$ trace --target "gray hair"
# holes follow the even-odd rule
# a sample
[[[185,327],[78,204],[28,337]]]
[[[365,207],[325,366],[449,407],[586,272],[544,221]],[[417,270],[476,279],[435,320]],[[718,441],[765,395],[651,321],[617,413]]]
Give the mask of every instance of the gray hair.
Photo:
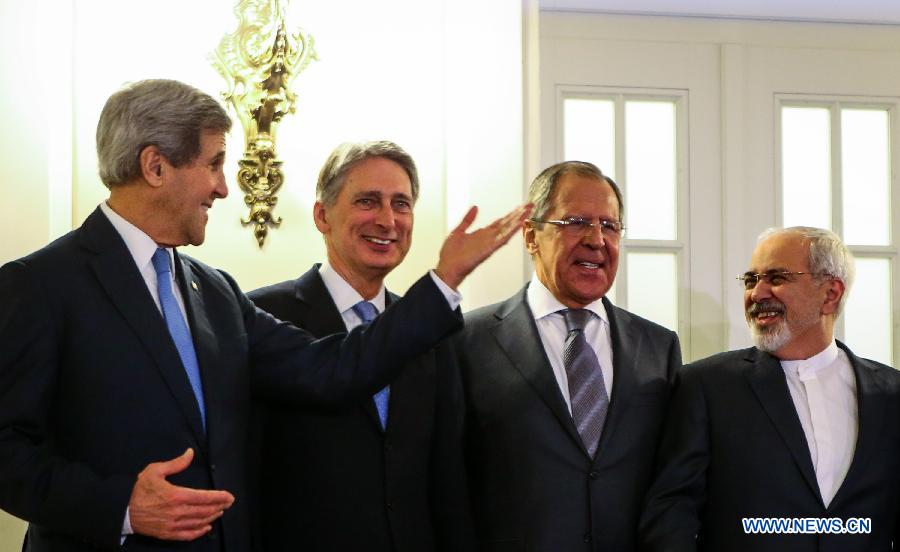
[[[316,190],[316,199],[326,207],[333,206],[345,183],[347,175],[354,166],[367,159],[381,157],[394,162],[404,169],[410,179],[413,202],[417,201],[419,189],[419,179],[415,164],[411,156],[397,144],[389,141],[372,141],[359,143],[343,143],[336,147],[329,156],[322,168],[319,175]]]
[[[808,264],[810,272],[822,275],[826,275],[842,281],[845,289],[837,307],[836,316],[840,315],[842,311],[855,277],[854,256],[838,235],[829,230],[813,227],[797,226],[787,228],[770,228],[762,232],[758,238],[758,243],[774,235],[787,234],[794,234],[800,236],[809,243]]]
[[[156,146],[169,163],[176,167],[181,167],[195,160],[200,152],[200,136],[203,131],[229,132],[232,122],[222,105],[209,95],[177,80],[143,80],[129,84],[110,96],[101,113],[96,132],[96,139],[100,179],[109,188],[132,181],[141,175],[140,154],[146,146]]]
[[[580,161],[565,161],[551,166],[543,170],[530,185],[528,193],[528,201],[534,204],[532,219],[543,219],[552,206],[552,199],[559,181],[564,176],[568,174],[574,174],[607,182],[612,188],[618,203],[620,223],[624,216],[624,203],[621,190],[613,180],[602,173],[598,167],[591,163]]]

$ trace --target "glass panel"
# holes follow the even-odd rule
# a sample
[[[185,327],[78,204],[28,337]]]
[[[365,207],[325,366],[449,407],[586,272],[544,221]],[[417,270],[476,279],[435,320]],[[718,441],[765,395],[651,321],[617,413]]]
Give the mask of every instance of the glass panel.
[[[628,237],[634,239],[664,239],[671,240],[676,238],[676,137],[675,106],[674,102],[648,101],[628,101],[625,108],[625,121],[627,197],[625,223],[628,229]]]
[[[830,115],[828,108],[784,107],[782,111],[782,177],[783,199],[783,223],[784,227],[800,225],[831,228]]]
[[[678,330],[678,289],[677,258],[675,253],[643,253],[629,252],[627,256],[627,276],[628,280],[627,293],[627,309],[637,314],[660,324],[674,331]]]
[[[843,213],[844,241],[849,244],[862,245],[890,245],[890,222],[889,218],[890,200],[889,122],[887,110],[844,109],[841,113],[842,137],[841,136],[842,164]]]
[[[564,160],[574,160],[585,161],[595,164],[602,172],[615,180],[615,108],[613,100],[565,99],[563,104],[564,116]]]
[[[891,268],[889,259],[877,258],[856,258],[856,279],[846,303],[844,315],[845,340],[849,347],[858,355],[891,365],[893,356],[892,345],[891,278]]]

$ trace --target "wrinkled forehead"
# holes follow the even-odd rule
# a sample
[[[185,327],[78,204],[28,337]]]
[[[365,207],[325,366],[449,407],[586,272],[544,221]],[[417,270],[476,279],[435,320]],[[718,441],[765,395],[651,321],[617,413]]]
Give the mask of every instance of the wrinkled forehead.
[[[604,218],[612,220],[619,220],[619,214],[618,201],[614,191],[608,182],[589,176],[583,176],[576,173],[568,173],[561,177],[551,198],[551,207],[549,212],[559,216],[582,216],[590,218]]]
[[[779,233],[768,237],[758,243],[752,255],[748,271],[756,273],[763,273],[774,270],[799,271],[809,271],[809,241],[797,233]]]

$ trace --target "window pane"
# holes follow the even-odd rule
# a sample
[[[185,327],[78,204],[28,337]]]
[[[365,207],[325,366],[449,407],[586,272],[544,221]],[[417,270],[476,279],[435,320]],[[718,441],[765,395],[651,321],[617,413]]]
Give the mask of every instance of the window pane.
[[[676,239],[676,133],[675,104],[671,102],[652,101],[631,101],[626,103],[625,114],[627,199],[625,223],[628,228],[628,237],[635,239]]]
[[[585,161],[595,164],[603,173],[615,179],[615,115],[614,102],[610,100],[565,99],[563,104],[564,116],[564,160],[574,160]]]
[[[849,347],[858,355],[892,365],[892,355],[891,268],[889,259],[869,258],[856,258],[856,280],[853,286],[845,307],[845,340]]]
[[[783,223],[784,227],[800,225],[831,228],[830,115],[828,108],[784,107],[782,111],[782,176],[783,198]]]
[[[859,245],[890,245],[890,225],[889,220],[890,198],[889,123],[887,110],[844,109],[841,113],[842,137],[841,145],[842,157],[843,219],[845,243]]]
[[[635,253],[627,253],[627,276],[628,280],[627,293],[627,309],[660,324],[674,331],[678,330],[678,282],[676,253]]]

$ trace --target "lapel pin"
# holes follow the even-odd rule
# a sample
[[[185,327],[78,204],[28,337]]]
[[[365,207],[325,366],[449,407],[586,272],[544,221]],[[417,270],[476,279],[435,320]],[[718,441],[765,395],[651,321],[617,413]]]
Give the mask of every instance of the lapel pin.
[[[193,289],[196,291],[200,291],[199,290],[198,286],[196,282],[192,280],[191,284]]]

